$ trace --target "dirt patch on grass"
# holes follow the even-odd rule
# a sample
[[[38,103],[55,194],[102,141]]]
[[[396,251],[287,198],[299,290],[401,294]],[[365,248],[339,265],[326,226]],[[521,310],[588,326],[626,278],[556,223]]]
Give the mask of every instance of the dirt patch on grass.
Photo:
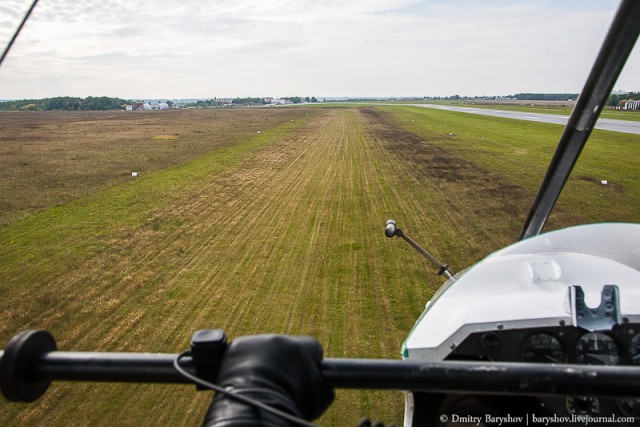
[[[464,212],[467,217],[485,230],[503,236],[504,243],[513,242],[520,232],[535,195],[510,181],[507,177],[482,167],[448,149],[444,149],[434,141],[429,141],[400,127],[389,113],[374,109],[362,109],[363,114],[369,118],[368,128],[376,137],[384,141],[389,152],[400,157],[403,161],[411,164],[417,175],[422,177],[426,185],[432,186],[439,191],[446,206],[444,210],[450,209]],[[555,227],[585,222],[583,218],[576,214],[556,209],[549,223]]]
[[[468,188],[487,196],[494,208],[499,207],[510,214],[515,215],[530,201],[531,196],[520,187],[437,145],[401,128],[390,121],[390,117],[383,113],[370,109],[364,109],[362,113],[371,118],[369,127],[377,137],[385,141],[389,151],[401,157],[405,161],[411,163],[418,174],[432,182],[432,184],[450,192],[449,197],[457,199],[460,195],[455,189],[468,193]]]
[[[582,175],[575,178],[580,181],[591,183],[598,187],[600,190],[605,189],[619,193],[623,193],[627,190],[624,185],[599,178],[588,177]]]

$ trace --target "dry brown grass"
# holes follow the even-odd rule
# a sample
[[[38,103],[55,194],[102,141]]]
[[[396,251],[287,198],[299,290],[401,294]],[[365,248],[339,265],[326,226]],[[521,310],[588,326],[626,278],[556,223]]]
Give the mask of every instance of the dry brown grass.
[[[282,109],[200,110],[179,110],[144,112],[0,112],[0,226],[25,216],[131,179],[133,172],[144,174],[182,163],[199,155],[228,145],[240,139],[307,114],[307,109]]]

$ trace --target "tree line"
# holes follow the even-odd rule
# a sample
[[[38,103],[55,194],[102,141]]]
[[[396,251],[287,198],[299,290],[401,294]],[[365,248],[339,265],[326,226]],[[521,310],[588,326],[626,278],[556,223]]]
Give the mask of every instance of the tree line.
[[[579,94],[555,94],[551,93],[547,94],[520,93],[512,96],[520,100],[563,100],[565,101],[570,99],[575,100],[577,99]],[[611,94],[607,103],[608,106],[615,107],[619,105],[621,101],[630,100],[640,100],[640,92],[630,92],[626,94]]]
[[[188,103],[183,106],[187,107],[206,108],[226,106],[230,105],[247,106],[258,106],[270,104],[272,102],[270,98],[244,97],[246,98],[220,99],[199,100],[197,101]],[[297,104],[305,102],[309,103],[318,102],[316,97],[283,97],[282,99],[294,104]]]
[[[621,101],[626,100],[640,100],[640,92],[631,92],[623,95],[619,94],[612,94],[609,98],[607,105],[614,107],[615,107],[619,106]]]
[[[118,110],[125,109],[125,106],[132,102],[120,98],[102,97],[90,97],[85,98],[73,97],[59,97],[40,99],[35,99],[8,101],[0,102],[0,110],[7,111],[38,111],[61,110],[67,111],[106,110]]]
[[[534,100],[555,101],[559,101],[576,100],[580,94],[574,93],[519,93],[512,96],[518,100]]]

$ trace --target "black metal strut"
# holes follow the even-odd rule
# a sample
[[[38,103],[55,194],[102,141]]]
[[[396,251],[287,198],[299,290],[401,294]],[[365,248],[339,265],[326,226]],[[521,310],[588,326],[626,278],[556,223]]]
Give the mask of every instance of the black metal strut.
[[[613,21],[588,78],[573,110],[534,202],[524,225],[520,238],[522,240],[539,234],[544,226],[587,140],[640,33],[640,1],[632,0],[623,0]]]
[[[5,49],[0,57],[0,65],[3,63],[8,54],[17,38],[36,6],[39,0],[34,0],[31,5],[27,12],[24,16],[18,27],[14,33],[12,37],[5,48]]]

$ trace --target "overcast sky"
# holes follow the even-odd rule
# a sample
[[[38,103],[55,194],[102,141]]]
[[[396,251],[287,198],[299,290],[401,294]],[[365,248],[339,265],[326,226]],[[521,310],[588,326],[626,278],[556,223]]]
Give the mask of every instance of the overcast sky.
[[[580,92],[619,2],[615,0],[539,0],[523,1],[489,0],[431,1],[397,0],[41,0],[0,71],[0,99],[35,98],[58,96],[110,96],[128,98],[193,98],[267,96],[401,96],[506,95],[522,92]],[[0,0],[0,43],[3,49],[32,0]],[[640,49],[637,45],[614,89],[640,91]]]

